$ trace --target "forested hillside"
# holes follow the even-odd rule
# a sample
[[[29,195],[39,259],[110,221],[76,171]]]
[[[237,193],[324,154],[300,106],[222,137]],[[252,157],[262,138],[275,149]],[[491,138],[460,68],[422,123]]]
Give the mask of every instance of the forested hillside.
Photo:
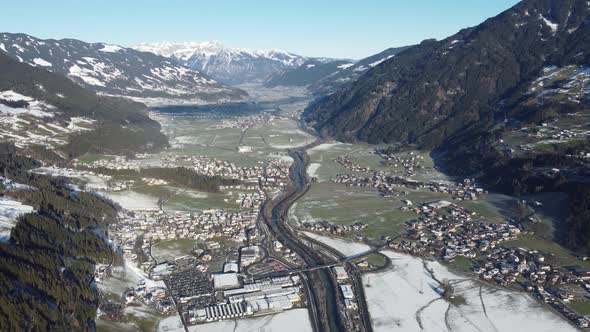
[[[467,28],[441,41],[427,40],[374,67],[352,84],[331,95],[324,97],[305,111],[305,119],[325,135],[331,135],[343,140],[363,140],[373,143],[399,141],[418,144],[424,147],[435,147],[451,136],[471,127],[485,128],[493,125],[496,118],[504,116],[504,106],[501,101],[521,95],[527,85],[543,74],[543,68],[552,65],[562,66],[568,64],[587,65],[590,59],[588,38],[590,34],[589,9],[586,0],[526,0],[473,28]]]
[[[105,225],[116,220],[116,209],[112,204],[92,194],[70,191],[61,180],[27,173],[28,169],[35,167],[39,164],[29,158],[18,155],[13,145],[0,143],[0,171],[21,184],[29,185],[33,189],[21,190],[1,190],[1,196],[15,198],[35,208],[36,212],[22,216],[14,228],[8,243],[0,242],[0,295],[0,326],[3,331],[93,331],[99,295],[93,283],[94,262],[109,263],[112,258],[111,249],[100,235],[105,232]]]

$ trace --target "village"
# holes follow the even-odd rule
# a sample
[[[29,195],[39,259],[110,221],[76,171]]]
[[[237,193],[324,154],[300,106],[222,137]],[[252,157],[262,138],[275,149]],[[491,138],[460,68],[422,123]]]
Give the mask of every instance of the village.
[[[350,156],[341,156],[334,161],[344,166],[351,172],[364,173],[369,173],[370,176],[359,175],[352,173],[339,173],[330,181],[352,187],[370,187],[375,188],[385,197],[399,197],[407,194],[407,191],[400,191],[399,188],[402,187],[414,190],[421,189],[425,189],[433,192],[444,193],[452,195],[455,200],[476,200],[478,195],[487,193],[488,192],[475,183],[474,179],[464,179],[460,182],[448,181],[434,181],[424,182],[412,179],[416,175],[416,171],[424,169],[423,160],[423,156],[410,152],[405,156],[399,156],[394,153],[389,153],[382,149],[375,149],[374,153],[380,156],[383,160],[383,165],[393,168],[379,171],[357,165]],[[403,176],[399,176],[398,168],[403,168],[402,172]],[[412,205],[412,201],[404,200],[406,205]]]
[[[403,203],[399,210],[417,213],[417,218],[405,222],[403,236],[393,239],[386,236],[381,239],[389,241],[392,249],[418,256],[426,256],[452,264],[457,261],[479,277],[483,281],[518,290],[526,291],[554,309],[581,329],[589,327],[590,319],[578,313],[568,305],[576,301],[586,301],[590,296],[590,270],[579,265],[565,266],[542,252],[519,247],[503,246],[508,242],[518,239],[524,231],[513,219],[502,222],[491,222],[459,204],[463,201],[477,201],[480,196],[489,193],[473,180],[468,178],[457,181],[436,181],[422,182],[412,178],[423,168],[421,156],[410,153],[401,156],[393,152],[389,153],[384,149],[376,149],[375,153],[383,159],[382,164],[396,169],[376,171],[366,166],[358,166],[350,156],[341,156],[333,160],[352,173],[338,173],[331,181],[352,187],[375,188],[384,198],[397,197]],[[359,223],[343,226],[320,220],[303,222],[301,226],[307,230],[341,235],[348,231],[361,231],[365,225]],[[449,200],[443,199],[419,203],[406,198],[409,192],[417,190],[448,194]],[[522,202],[532,210],[542,204],[535,201]],[[354,236],[359,240],[366,240],[361,236]],[[531,222],[540,222],[532,217]],[[362,174],[369,173],[369,177]]]
[[[242,116],[235,118],[225,118],[220,121],[221,122],[213,127],[216,129],[220,129],[235,128],[242,129],[261,124],[270,124],[278,118],[274,115],[267,112],[262,112],[255,114],[246,116]]]
[[[589,326],[590,320],[567,306],[574,299],[583,300],[587,298],[590,291],[590,270],[577,266],[566,268],[559,266],[557,262],[552,262],[541,252],[524,248],[504,247],[503,243],[517,238],[521,233],[521,229],[510,223],[491,223],[469,210],[447,201],[430,202],[411,208],[420,216],[406,223],[406,230],[403,239],[391,242],[390,247],[413,255],[433,257],[449,263],[453,262],[457,259],[465,259],[470,262],[471,270],[484,281],[519,290],[525,290],[551,306],[579,327],[584,328]]]
[[[165,156],[161,158],[163,167],[176,167],[186,165],[200,174],[240,180],[239,184],[220,186],[221,191],[230,192],[235,191],[237,209],[214,208],[190,211],[166,211],[161,208],[149,209],[121,210],[118,217],[119,222],[109,226],[109,236],[115,247],[120,248],[126,266],[144,277],[124,293],[125,305],[143,304],[153,308],[166,315],[179,311],[183,313],[183,321],[188,325],[244,316],[272,313],[298,306],[301,302],[301,284],[296,277],[253,280],[245,270],[266,256],[260,247],[262,239],[256,226],[261,205],[268,196],[277,192],[287,183],[289,164],[283,159],[269,159],[264,165],[252,167],[238,167],[232,163],[200,156]],[[129,179],[117,179],[92,171],[106,169],[140,169],[149,155],[138,155],[133,159],[120,156],[77,165],[85,170],[83,175],[101,177],[106,184],[99,189],[116,192],[127,190],[139,184],[154,186],[167,185],[166,181],[153,178]],[[155,259],[151,250],[158,242],[190,238],[204,244],[203,248],[197,248],[189,255],[162,262]],[[300,259],[277,241],[273,253],[294,266],[303,264]],[[103,314],[115,317],[123,308],[109,301],[110,305],[103,305]],[[97,268],[96,281],[100,282],[109,275],[103,266]],[[211,261],[222,262],[222,271],[211,270]]]

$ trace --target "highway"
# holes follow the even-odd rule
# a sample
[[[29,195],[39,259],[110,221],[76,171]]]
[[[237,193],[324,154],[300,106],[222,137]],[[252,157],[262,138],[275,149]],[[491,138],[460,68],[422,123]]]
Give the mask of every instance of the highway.
[[[338,265],[346,265],[347,262],[358,259],[379,251],[388,245],[386,242],[385,244],[378,246],[366,251],[349,256],[338,259],[334,261],[324,263],[319,265],[296,268],[287,269],[282,271],[264,274],[256,274],[250,275],[254,278],[259,278],[278,277],[312,271],[320,269],[329,268]]]
[[[263,219],[272,235],[287,247],[301,257],[308,267],[317,267],[331,262],[326,262],[322,256],[303,243],[287,223],[287,213],[290,206],[307,192],[310,185],[306,173],[306,169],[308,161],[304,148],[289,150],[290,155],[295,161],[291,168],[290,177],[293,185],[286,189],[283,195],[275,200],[269,200],[263,208]],[[341,331],[345,330],[342,324],[338,307],[339,296],[337,283],[329,269],[313,269],[301,272],[305,287],[313,326],[315,331]]]

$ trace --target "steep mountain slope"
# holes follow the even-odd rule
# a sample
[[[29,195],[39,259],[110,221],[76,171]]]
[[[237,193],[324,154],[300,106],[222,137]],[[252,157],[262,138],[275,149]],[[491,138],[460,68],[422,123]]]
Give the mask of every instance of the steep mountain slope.
[[[324,62],[314,59],[310,59],[298,67],[281,71],[271,75],[265,80],[264,85],[268,87],[281,86],[304,86],[317,83],[319,81],[327,77],[337,74],[342,70],[355,65],[352,61],[342,60]]]
[[[22,62],[64,75],[80,85],[101,94],[116,96],[123,96],[148,103],[166,104],[197,103],[232,100],[239,100],[247,95],[243,91],[220,84],[199,72],[178,64],[164,57],[128,48],[100,43],[89,43],[72,39],[52,40],[54,39],[43,40],[24,34],[1,33],[0,38],[0,51],[5,53]]]
[[[272,50],[265,51],[230,48],[225,48],[220,42],[208,42],[198,43],[194,42],[178,43],[162,42],[160,43],[142,43],[133,47],[141,51],[150,52],[171,58],[194,69],[202,72],[224,83],[233,84],[261,81],[272,74],[287,68],[296,68],[308,59],[295,54]]]
[[[572,65],[587,68],[590,30],[589,5],[587,1],[579,0],[552,1],[548,0],[527,0],[475,27],[466,29],[441,41],[425,41],[376,66],[352,84],[337,92],[320,100],[305,111],[305,119],[323,133],[343,139],[352,140],[358,139],[376,143],[398,141],[417,144],[427,147],[437,146],[453,135],[472,127],[483,128],[491,126],[498,117],[503,117],[507,102],[519,100],[534,81],[543,76],[543,69],[551,65],[561,66]]]
[[[331,93],[338,88],[344,85],[352,82],[372,68],[385,61],[390,59],[411,46],[406,46],[402,47],[390,48],[379,53],[358,61],[349,66],[342,66],[339,71],[335,72],[333,75],[329,75],[314,83],[309,86],[309,90],[316,95]]]
[[[307,86],[309,91],[315,95],[322,95],[331,93],[338,88],[350,83],[365,73],[370,69],[391,58],[409,47],[391,48],[379,53],[361,60],[360,61],[324,59],[314,58],[307,61],[299,67],[286,69],[270,76],[266,79],[264,84],[269,87],[280,86]]]
[[[66,158],[74,157],[87,152],[126,153],[155,150],[167,145],[166,137],[160,133],[159,124],[148,117],[144,105],[121,98],[98,96],[60,75],[22,63],[0,52],[0,137],[2,141],[13,141],[20,147],[41,146],[56,152]]]

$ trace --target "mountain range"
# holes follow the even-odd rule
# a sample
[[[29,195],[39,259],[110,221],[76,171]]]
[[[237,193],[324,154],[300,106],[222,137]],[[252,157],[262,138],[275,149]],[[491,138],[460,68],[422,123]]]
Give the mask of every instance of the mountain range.
[[[269,87],[280,86],[307,86],[309,92],[317,96],[326,95],[345,85],[353,82],[369,70],[384,61],[388,60],[409,47],[409,46],[402,47],[390,48],[379,53],[357,61],[347,60],[337,60],[329,59],[321,61],[317,59],[312,59],[298,67],[284,70],[268,77],[265,82],[265,86]]]
[[[21,148],[46,150],[52,157],[68,160],[89,152],[124,154],[154,151],[167,146],[167,139],[160,131],[159,124],[148,117],[145,105],[122,98],[100,96],[80,86],[61,75],[20,62],[0,52],[0,138],[4,141],[13,141]]]
[[[182,43],[164,42],[157,43],[142,43],[132,47],[140,51],[150,52],[173,59],[177,62],[199,71],[221,82],[228,84],[239,84],[247,82],[260,82],[270,75],[285,69],[297,67],[305,62],[308,58],[295,54],[273,50],[250,50],[238,48],[228,48],[219,42],[186,42]]]
[[[316,83],[324,78],[332,76],[354,65],[354,61],[346,60],[339,60],[326,62],[315,59],[309,59],[301,65],[295,68],[283,70],[271,75],[265,80],[264,85],[268,87],[283,86],[307,86]]]
[[[82,86],[100,94],[126,97],[149,104],[198,104],[208,102],[236,101],[248,96],[244,91],[219,83],[206,75],[161,56],[128,48],[102,43],[88,43],[73,39],[40,39],[24,34],[0,33],[0,51],[5,53],[21,62],[63,75]]]

